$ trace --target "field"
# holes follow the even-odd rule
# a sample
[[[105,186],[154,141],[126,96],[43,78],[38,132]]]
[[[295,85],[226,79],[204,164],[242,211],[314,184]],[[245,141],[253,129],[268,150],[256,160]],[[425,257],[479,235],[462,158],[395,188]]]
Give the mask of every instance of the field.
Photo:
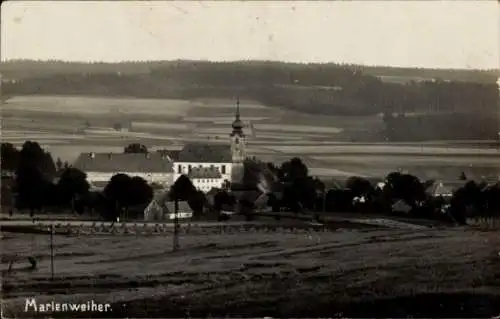
[[[185,141],[204,141],[212,143],[227,143],[235,108],[234,101],[218,99],[175,100],[118,98],[96,98],[72,96],[22,96],[12,98],[2,105],[2,140],[19,145],[28,139],[37,140],[57,157],[70,162],[74,161],[80,152],[119,152],[129,143],[140,142],[152,149],[165,148],[179,149]],[[302,157],[311,170],[312,174],[324,177],[342,177],[350,175],[381,176],[400,167],[423,178],[454,179],[463,171],[472,178],[500,174],[500,151],[496,148],[486,147],[482,142],[456,143],[436,141],[432,143],[368,143],[367,141],[382,129],[382,119],[378,117],[321,116],[301,113],[263,105],[250,101],[241,101],[241,114],[246,126],[245,131],[248,137],[248,154],[265,160],[281,162],[293,156]],[[114,129],[116,124],[122,125],[121,132]]]
[[[143,236],[127,235],[103,236],[55,236],[55,280],[50,280],[49,236],[4,233],[2,239],[2,269],[6,270],[9,259],[17,258],[13,273],[3,275],[3,314],[10,318],[34,315],[23,311],[27,297],[37,296],[37,302],[85,302],[89,300],[111,304],[112,313],[93,314],[98,317],[114,316],[141,317],[202,317],[206,316],[257,317],[269,316],[301,317],[490,317],[500,314],[500,239],[497,233],[483,232],[460,228],[444,230],[406,230],[375,228],[361,229],[340,229],[330,232],[259,232],[188,234],[181,237],[181,251],[171,252],[172,239],[169,235]],[[36,271],[27,270],[26,257],[32,255],[40,261]],[[79,313],[83,317],[89,317],[90,313]],[[59,313],[63,318],[69,315]]]

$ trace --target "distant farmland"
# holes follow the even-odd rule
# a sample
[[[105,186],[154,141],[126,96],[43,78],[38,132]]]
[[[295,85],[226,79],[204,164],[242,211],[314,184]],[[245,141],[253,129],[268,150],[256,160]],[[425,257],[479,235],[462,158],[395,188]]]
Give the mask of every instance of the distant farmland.
[[[127,143],[140,142],[151,148],[163,148],[178,147],[187,141],[199,141],[213,143],[227,143],[230,125],[235,109],[233,100],[208,100],[200,101],[178,100],[70,97],[52,96],[25,96],[12,98],[3,107],[2,140],[20,145],[26,139],[36,140],[58,157],[72,162],[80,152],[120,152]],[[311,173],[326,176],[343,176],[353,174],[370,176],[381,175],[401,167],[406,169],[418,171],[420,175],[443,178],[456,178],[462,170],[475,175],[500,175],[500,152],[494,148],[486,149],[479,143],[461,145],[447,142],[421,143],[352,143],[353,134],[377,135],[383,126],[379,116],[357,118],[296,113],[289,110],[250,103],[252,107],[246,107],[246,102],[242,101],[241,112],[248,138],[250,155],[270,161],[280,162],[295,156],[303,158],[311,169]],[[121,132],[112,128],[118,123],[123,127]]]

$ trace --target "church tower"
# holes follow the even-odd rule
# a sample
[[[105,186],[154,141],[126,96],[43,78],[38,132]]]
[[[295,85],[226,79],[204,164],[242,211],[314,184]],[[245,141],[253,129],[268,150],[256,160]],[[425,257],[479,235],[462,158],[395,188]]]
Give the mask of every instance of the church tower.
[[[243,163],[246,158],[246,152],[245,148],[246,144],[246,138],[243,132],[243,124],[240,118],[240,103],[238,97],[237,102],[235,119],[232,124],[232,131],[230,135],[231,150],[232,160],[232,182],[235,183],[242,181],[243,177]]]
[[[241,163],[245,160],[246,156],[245,145],[246,147],[246,138],[243,132],[243,124],[240,118],[240,106],[239,99],[237,99],[236,112],[235,119],[232,124],[232,131],[230,135],[231,147],[232,160],[233,164],[236,163]]]

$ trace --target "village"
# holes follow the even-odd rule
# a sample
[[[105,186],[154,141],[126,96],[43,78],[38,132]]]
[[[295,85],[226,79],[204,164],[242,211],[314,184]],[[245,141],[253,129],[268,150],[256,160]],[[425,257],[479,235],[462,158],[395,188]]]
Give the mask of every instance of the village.
[[[234,120],[229,131],[227,144],[187,143],[179,150],[158,150],[150,153],[145,146],[137,143],[126,146],[123,153],[81,153],[73,164],[55,161],[35,142],[27,141],[19,151],[11,145],[2,144],[2,198],[3,212],[9,212],[10,218],[15,218],[25,211],[29,211],[31,217],[38,216],[55,217],[63,212],[79,216],[84,219],[164,221],[168,222],[176,218],[228,219],[231,214],[244,215],[246,220],[252,220],[254,212],[291,212],[297,214],[310,213],[312,219],[321,220],[317,213],[357,213],[366,215],[390,215],[446,221],[465,224],[468,217],[498,213],[499,183],[496,179],[470,180],[463,173],[453,181],[421,181],[416,177],[397,170],[385,177],[370,179],[354,176],[342,181],[329,180],[323,182],[319,177],[309,175],[306,165],[298,158],[293,158],[284,163],[266,163],[246,153],[247,138],[244,133],[244,126],[240,113],[240,103],[237,99]],[[174,202],[178,203],[179,209],[175,215]],[[49,178],[51,169],[54,179]]]

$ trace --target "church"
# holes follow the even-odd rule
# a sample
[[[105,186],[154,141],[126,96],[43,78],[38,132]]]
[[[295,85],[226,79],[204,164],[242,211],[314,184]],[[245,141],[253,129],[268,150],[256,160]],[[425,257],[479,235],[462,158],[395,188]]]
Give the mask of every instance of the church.
[[[197,189],[207,192],[214,188],[222,188],[226,183],[237,184],[243,180],[243,163],[246,158],[246,138],[243,132],[243,123],[240,118],[240,104],[238,99],[236,105],[236,112],[227,144],[186,143],[181,150],[173,151],[159,151],[146,154],[126,153],[82,153],[72,166],[86,172],[89,183],[95,188],[103,188],[114,174],[122,173],[132,176],[138,176],[144,178],[148,183],[160,185],[165,188],[170,187],[182,174],[187,175]]]
[[[232,130],[229,136],[229,144],[214,144],[192,143],[185,144],[181,151],[165,153],[166,157],[171,161],[173,173],[172,184],[183,174],[188,176],[196,188],[204,192],[208,192],[213,188],[223,188],[225,183],[238,184],[243,180],[244,162],[246,158],[246,137],[243,131],[243,123],[240,118],[240,105],[238,98],[237,102],[235,119],[232,124]],[[145,220],[159,220],[164,218],[164,205],[168,205],[167,199],[168,188],[157,194],[143,212]],[[184,212],[180,209],[181,213],[186,213],[185,217],[191,216],[190,208],[186,207]],[[172,219],[174,215],[170,214],[168,218]],[[168,211],[173,211],[172,206]]]
[[[227,181],[232,184],[241,182],[243,175],[243,164],[246,157],[246,137],[243,131],[243,123],[240,117],[240,104],[237,98],[235,119],[232,124],[232,130],[229,136],[229,143],[224,145],[216,144],[188,143],[172,158],[173,162],[173,182],[183,174],[188,176],[196,188],[206,192],[213,188],[222,188]]]

